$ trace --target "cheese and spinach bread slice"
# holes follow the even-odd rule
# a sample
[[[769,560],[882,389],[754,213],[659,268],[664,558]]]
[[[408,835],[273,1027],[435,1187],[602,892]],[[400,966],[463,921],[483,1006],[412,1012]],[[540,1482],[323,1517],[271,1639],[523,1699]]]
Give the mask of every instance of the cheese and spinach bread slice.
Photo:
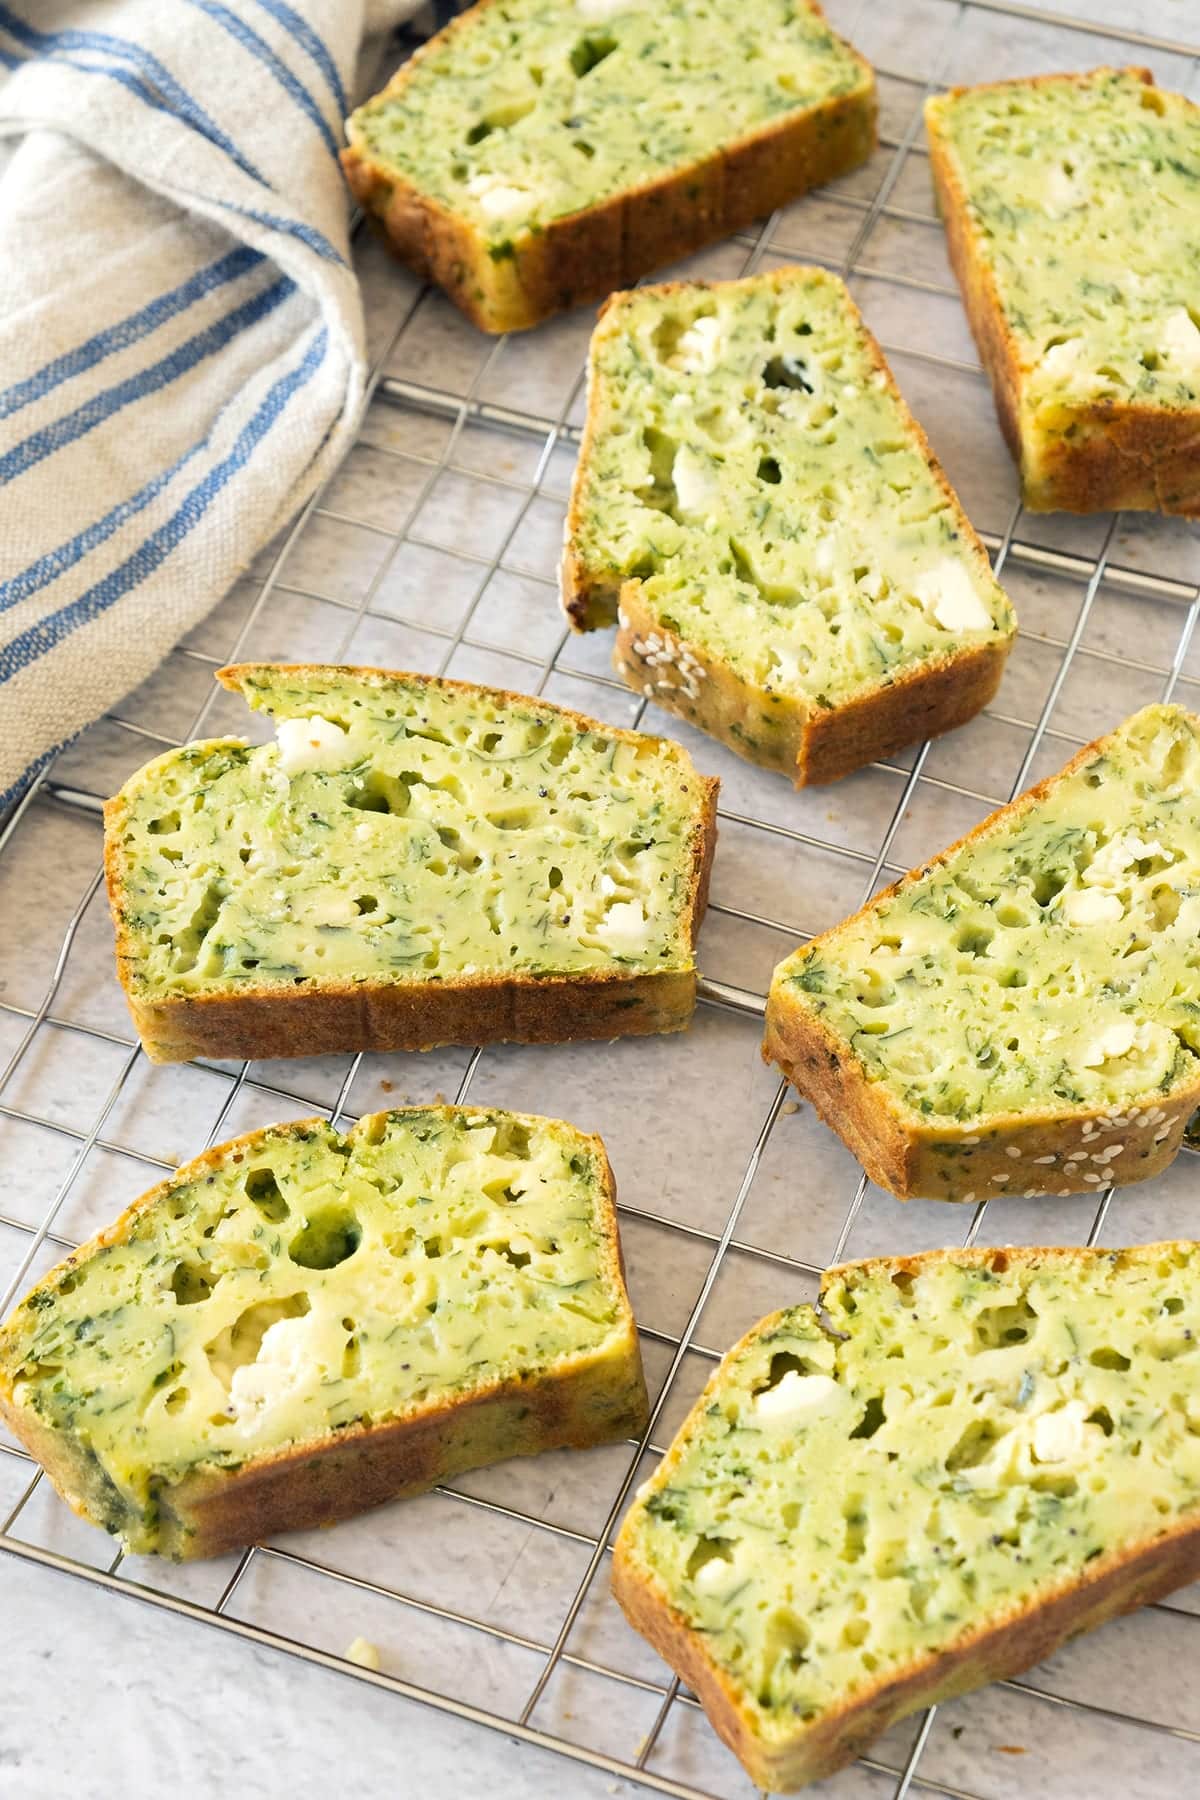
[[[1191,1372],[1200,1342],[1200,1245],[1169,1243],[1112,1251],[1065,1249],[950,1250],[849,1264],[826,1274],[819,1312],[802,1305],[764,1319],[726,1355],[657,1471],[641,1490],[615,1545],[614,1588],[631,1621],[695,1691],[715,1728],[763,1789],[787,1792],[840,1768],[899,1717],[1033,1665],[1075,1634],[1171,1591],[1200,1575],[1200,1401]]]
[[[594,300],[751,222],[867,160],[876,143],[876,96],[872,69],[830,29],[813,0],[758,0],[750,10],[736,0],[486,0],[455,19],[402,66],[386,89],[350,116],[342,162],[351,187],[405,263],[437,282],[476,325],[489,332],[524,329],[580,301]]]
[[[1024,504],[1033,510],[1145,509],[1196,516],[1200,508],[1200,106],[1156,87],[1147,70],[1102,68],[1085,75],[1055,75],[952,90],[925,105],[933,175],[950,251],[976,341],[993,386],[1001,425],[1020,470]]]
[[[0,1414],[44,1466],[59,1493],[83,1516],[117,1534],[128,1550],[188,1558],[213,1555],[282,1530],[322,1525],[489,1462],[555,1447],[600,1444],[640,1430],[647,1408],[638,1341],[623,1279],[612,1176],[601,1141],[560,1122],[502,1111],[441,1105],[370,1114],[344,1136],[321,1119],[275,1126],[223,1144],[180,1169],[39,1282],[0,1332]]]
[[[842,281],[820,268],[791,267],[733,282],[670,284],[613,297],[592,339],[587,423],[568,516],[563,574],[563,601],[573,625],[585,630],[618,620],[614,665],[630,685],[759,764],[786,772],[798,785],[831,780],[913,741],[964,723],[993,697],[1014,635],[1013,610],[992,575],[988,559]]]
[[[1174,1159],[1200,1095],[1200,720],[1177,706],[1151,705],[1078,754],[1062,772],[995,813],[966,837],[778,965],[768,999],[764,1051],[843,1138],[873,1179],[897,1195],[973,1201],[1001,1194],[1065,1195],[1154,1177]]]
[[[235,738],[198,742],[160,756],[134,776],[105,810],[107,883],[116,926],[118,968],[143,1046],[153,1061],[427,1048],[439,1044],[603,1038],[684,1029],[695,1006],[694,944],[704,910],[715,833],[715,781],[700,777],[677,744],[601,724],[541,700],[452,681],[366,669],[248,664],[223,669],[217,678],[275,721],[275,740],[255,747]]]

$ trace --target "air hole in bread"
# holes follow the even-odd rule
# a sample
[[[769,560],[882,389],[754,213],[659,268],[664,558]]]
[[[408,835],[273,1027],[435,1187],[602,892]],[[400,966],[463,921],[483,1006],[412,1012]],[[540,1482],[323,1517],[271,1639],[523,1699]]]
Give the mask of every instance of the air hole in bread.
[[[329,1269],[347,1260],[357,1249],[361,1241],[361,1228],[355,1215],[347,1206],[333,1205],[315,1212],[309,1216],[304,1226],[288,1243],[288,1254],[292,1261],[302,1267],[313,1269]]]
[[[269,1167],[250,1170],[245,1177],[244,1188],[247,1197],[269,1223],[280,1223],[289,1216],[290,1210],[279,1186],[274,1170]]]

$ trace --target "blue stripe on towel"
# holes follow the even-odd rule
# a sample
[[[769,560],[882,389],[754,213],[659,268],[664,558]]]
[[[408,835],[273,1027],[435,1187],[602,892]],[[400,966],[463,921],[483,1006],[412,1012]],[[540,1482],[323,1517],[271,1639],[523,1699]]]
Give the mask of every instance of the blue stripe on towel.
[[[261,253],[242,245],[191,276],[185,282],[47,364],[43,368],[0,393],[0,419],[4,419],[47,394],[64,381],[82,373],[110,355],[130,347],[206,295],[261,264],[265,259]]]
[[[179,119],[220,149],[244,172],[263,187],[271,185],[188,93],[161,60],[132,41],[112,33],[74,30],[40,32],[5,5],[0,4],[0,24],[18,41],[41,55],[56,55],[81,72],[103,74],[118,81],[148,105]],[[147,82],[127,71],[79,61],[65,53],[73,50],[95,51],[131,63],[145,72]]]
[[[349,110],[348,99],[335,60],[324,41],[309,22],[284,0],[257,0],[257,4],[280,23],[306,52],[324,75],[337,106],[339,119],[343,119]]]
[[[186,0],[187,4],[200,11],[219,25],[238,43],[268,69],[278,84],[316,126],[332,155],[336,157],[338,149],[337,140],[310,92],[281,59],[267,41],[219,0]]]
[[[307,384],[323,362],[328,348],[328,331],[323,327],[300,363],[276,381],[247,424],[241,430],[230,452],[192,489],[175,512],[118,567],[76,599],[28,628],[0,651],[0,683],[9,681],[13,676],[54,649],[77,628],[93,620],[153,574],[202,519],[225,486],[245,465],[280,417],[292,396]]]
[[[9,806],[19,798],[26,788],[58,754],[68,746],[79,733],[74,733],[60,741],[37,757],[34,761],[0,797],[0,815],[5,814]]]
[[[0,585],[0,614],[47,586],[106,541],[130,519],[136,516],[170,485],[176,476],[209,442],[208,435],[194,444],[166,469],[161,471],[140,489],[62,544],[38,558],[25,569]]]
[[[283,277],[174,349],[168,356],[96,395],[82,405],[25,438],[0,457],[0,485],[4,485],[61,448],[84,435],[118,411],[162,389],[221,348],[243,330],[266,317],[295,290],[295,283]]]
[[[299,221],[241,206],[229,201],[214,197],[216,203],[225,210],[253,221],[272,230],[292,236],[320,255],[323,259],[347,267],[346,259],[328,239],[317,229]]]

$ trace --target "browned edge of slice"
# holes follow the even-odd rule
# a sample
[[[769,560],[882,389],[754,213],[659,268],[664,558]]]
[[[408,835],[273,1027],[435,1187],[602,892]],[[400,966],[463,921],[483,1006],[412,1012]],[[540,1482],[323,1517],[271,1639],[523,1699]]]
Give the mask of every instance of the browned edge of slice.
[[[357,1424],[313,1441],[255,1457],[241,1469],[202,1469],[161,1493],[160,1503],[168,1531],[164,1551],[178,1561],[210,1557],[283,1531],[323,1526],[396,1498],[417,1494],[458,1473],[495,1461],[561,1447],[585,1448],[640,1432],[646,1421],[647,1402],[638,1337],[628,1296],[617,1221],[615,1180],[601,1138],[571,1129],[593,1153],[601,1183],[596,1210],[602,1270],[618,1299],[620,1339],[607,1349],[574,1356],[568,1367],[526,1378],[484,1380],[458,1398],[414,1405],[400,1417],[378,1425]],[[51,1287],[101,1248],[126,1240],[137,1219],[181,1183],[193,1181],[240,1153],[254,1152],[262,1140],[329,1124],[318,1116],[258,1130],[215,1146],[133,1201],[114,1223],[87,1241],[39,1280],[31,1292]],[[86,1491],[94,1476],[87,1453],[14,1402],[11,1382],[0,1364],[0,1416],[45,1469],[57,1491],[80,1516],[87,1518]],[[407,1114],[488,1117],[500,1109],[435,1105],[397,1108],[362,1117],[349,1135],[369,1133],[376,1118]],[[540,1126],[561,1124],[535,1115],[515,1114]],[[12,1318],[0,1331],[0,1344],[18,1328]]]
[[[116,966],[144,1052],[153,1063],[185,1061],[198,1056],[245,1060],[365,1051],[423,1050],[451,1044],[570,1042],[686,1030],[696,1004],[696,970],[624,973],[618,969],[541,977],[527,973],[449,976],[437,982],[421,979],[314,982],[302,990],[270,983],[153,999],[138,990],[137,945],[125,919],[126,887],[122,835],[128,804],[120,793],[104,809],[106,886],[115,929]],[[219,669],[215,678],[235,693],[258,670],[270,668],[288,676],[341,676],[423,684],[488,698],[502,705],[534,706],[561,717],[575,729],[630,743],[646,742],[646,734],[611,726],[545,700],[450,679],[355,666],[246,663]],[[691,834],[691,870],[683,909],[684,927],[693,952],[705,913],[716,837],[717,779],[693,773],[698,808]]]
[[[897,1112],[880,1082],[871,1082],[851,1046],[788,989],[773,979],[767,1002],[763,1057],[774,1064],[846,1144],[874,1182],[904,1200],[916,1197],[971,1202],[1003,1194],[1052,1195],[1098,1192],[1105,1186],[1129,1184],[1161,1173],[1177,1156],[1191,1114],[1200,1103],[1200,1075],[1123,1113],[1061,1103],[1038,1110],[989,1115],[969,1126],[948,1119],[933,1123]],[[846,926],[868,916],[996,826],[1033,808],[1110,740],[1104,736],[1085,746],[1060,770],[988,816],[963,837],[880,892],[847,920],[812,939],[812,949],[836,937]]]
[[[391,249],[418,274],[434,280],[478,328],[493,334],[528,329],[555,313],[602,297],[769,214],[806,191],[860,166],[877,146],[877,101],[873,69],[847,44],[862,73],[858,89],[750,132],[706,157],[665,176],[654,177],[535,231],[526,229],[513,240],[510,255],[495,259],[475,226],[443,202],[423,192],[363,146],[351,141],[340,154],[352,193],[379,224]],[[382,93],[401,93],[426,55],[469,27],[476,6],[458,17],[400,68]]]
[[[1053,423],[1043,428],[1053,436],[1040,455],[1041,475],[1033,477],[1022,430],[1022,395],[1026,374],[987,252],[986,241],[973,216],[969,194],[955,166],[952,148],[938,127],[937,101],[925,103],[931,172],[946,235],[949,258],[959,284],[968,321],[989,378],[1002,431],[1021,476],[1023,504],[1033,512],[1060,510],[1083,514],[1113,510],[1148,510],[1200,517],[1200,406],[1187,413],[1148,405],[1097,402],[1055,406]],[[1084,83],[1093,76],[1056,74],[979,85],[990,89]],[[1131,67],[1123,71],[1153,88],[1153,75],[1147,68]],[[949,98],[980,89],[961,86],[950,89]]]
[[[826,709],[797,697],[761,690],[694,643],[665,628],[646,600],[643,582],[618,578],[609,570],[588,567],[578,548],[587,469],[601,425],[592,351],[589,360],[588,406],[568,509],[560,577],[563,608],[573,629],[582,633],[618,619],[612,666],[633,690],[696,726],[748,761],[789,774],[796,787],[830,783],[915,742],[943,734],[968,722],[995,696],[1014,640],[1013,635],[937,656],[902,671],[894,680],[864,687],[843,704]],[[881,349],[847,289],[843,299],[874,368],[882,376],[919,453],[947,499],[961,543],[990,571],[990,561],[923,429],[908,408]],[[805,265],[792,265],[736,283],[673,282],[613,295],[599,314],[601,323],[649,295],[666,299],[676,293],[771,281],[777,288],[808,271]]]
[[[1014,1603],[998,1617],[966,1628],[950,1648],[914,1657],[908,1667],[880,1677],[808,1727],[798,1724],[792,1739],[765,1744],[733,1681],[711,1654],[704,1636],[690,1627],[661,1582],[634,1560],[629,1514],[615,1542],[612,1589],[628,1620],[694,1691],[715,1730],[759,1786],[772,1792],[789,1792],[843,1768],[892,1723],[920,1709],[1017,1674],[1045,1659],[1072,1637],[1158,1599],[1200,1577],[1200,1511],[1149,1542],[1105,1554],[1040,1598]],[[895,1272],[919,1273],[924,1264],[942,1260],[1008,1264],[1017,1259],[1081,1259],[1106,1252],[1041,1247],[1034,1249],[935,1251],[897,1258],[876,1258],[827,1270],[821,1293],[848,1270],[880,1264]],[[758,1322],[726,1354],[681,1427],[659,1469],[668,1474],[679,1464],[684,1444],[719,1395],[722,1367],[781,1319],[778,1312]],[[1139,1254],[1174,1245],[1137,1246]]]

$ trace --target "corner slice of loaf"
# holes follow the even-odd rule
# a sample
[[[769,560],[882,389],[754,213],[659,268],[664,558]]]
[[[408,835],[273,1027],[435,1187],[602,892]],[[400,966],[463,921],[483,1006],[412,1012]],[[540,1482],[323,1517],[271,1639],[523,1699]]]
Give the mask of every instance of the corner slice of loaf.
[[[791,267],[733,282],[672,284],[615,296],[603,311],[590,348],[588,418],[569,510],[562,578],[563,604],[576,630],[618,621],[613,664],[630,686],[714,736],[745,758],[788,774],[798,786],[832,780],[914,741],[964,723],[993,697],[1015,632],[1013,610],[992,575],[989,560],[842,281],[820,268]]]
[[[1100,68],[1088,74],[1051,75],[952,90],[925,103],[933,179],[968,317],[991,381],[1002,428],[1019,469],[1025,507],[1083,513],[1122,508],[1200,515],[1200,315],[1196,286],[1200,255],[1200,107],[1179,95],[1159,91],[1148,70]]]
[[[255,747],[235,738],[194,743],[160,756],[134,776],[105,810],[106,866],[121,978],[144,1049],[153,1061],[294,1056],[340,1051],[422,1049],[441,1044],[608,1038],[684,1029],[695,1004],[694,946],[704,912],[715,833],[716,782],[700,776],[677,744],[598,723],[544,701],[448,680],[368,669],[247,664],[221,670],[217,678],[275,721],[275,740]]]
[[[854,1152],[872,1178],[898,1196],[970,1201],[1023,1192],[1027,1197],[1091,1192],[1156,1176],[1174,1159],[1200,1095],[1200,720],[1177,706],[1151,705],[1079,753],[1064,770],[993,814],[969,835],[778,965],[768,998],[764,1056],[775,1062]]]
[[[214,1555],[280,1531],[319,1526],[505,1457],[614,1441],[644,1424],[646,1402],[638,1340],[624,1284],[611,1171],[601,1141],[560,1122],[495,1110],[438,1106],[369,1114],[344,1136],[320,1118],[268,1128],[221,1145],[180,1169],[42,1279],[0,1330],[0,1412],[77,1513],[117,1534],[127,1549],[186,1559]]]
[[[818,5],[802,0],[667,0],[486,0],[455,19],[399,69],[387,88],[350,116],[342,163],[352,190],[407,265],[436,281],[477,326],[490,333],[524,329],[565,308],[602,296],[769,214],[809,189],[861,165],[876,146],[875,78],[868,64],[830,29]]]
[[[1169,1242],[1123,1250],[1061,1249],[949,1250],[848,1264],[825,1275],[819,1313],[804,1305],[765,1318],[727,1354],[623,1524],[614,1552],[614,1591],[630,1620],[696,1693],[715,1728],[761,1788],[786,1792],[834,1772],[902,1716],[1030,1667],[1072,1636],[1194,1580],[1200,1572],[1200,1401],[1188,1374],[1200,1341],[1200,1245]]]

